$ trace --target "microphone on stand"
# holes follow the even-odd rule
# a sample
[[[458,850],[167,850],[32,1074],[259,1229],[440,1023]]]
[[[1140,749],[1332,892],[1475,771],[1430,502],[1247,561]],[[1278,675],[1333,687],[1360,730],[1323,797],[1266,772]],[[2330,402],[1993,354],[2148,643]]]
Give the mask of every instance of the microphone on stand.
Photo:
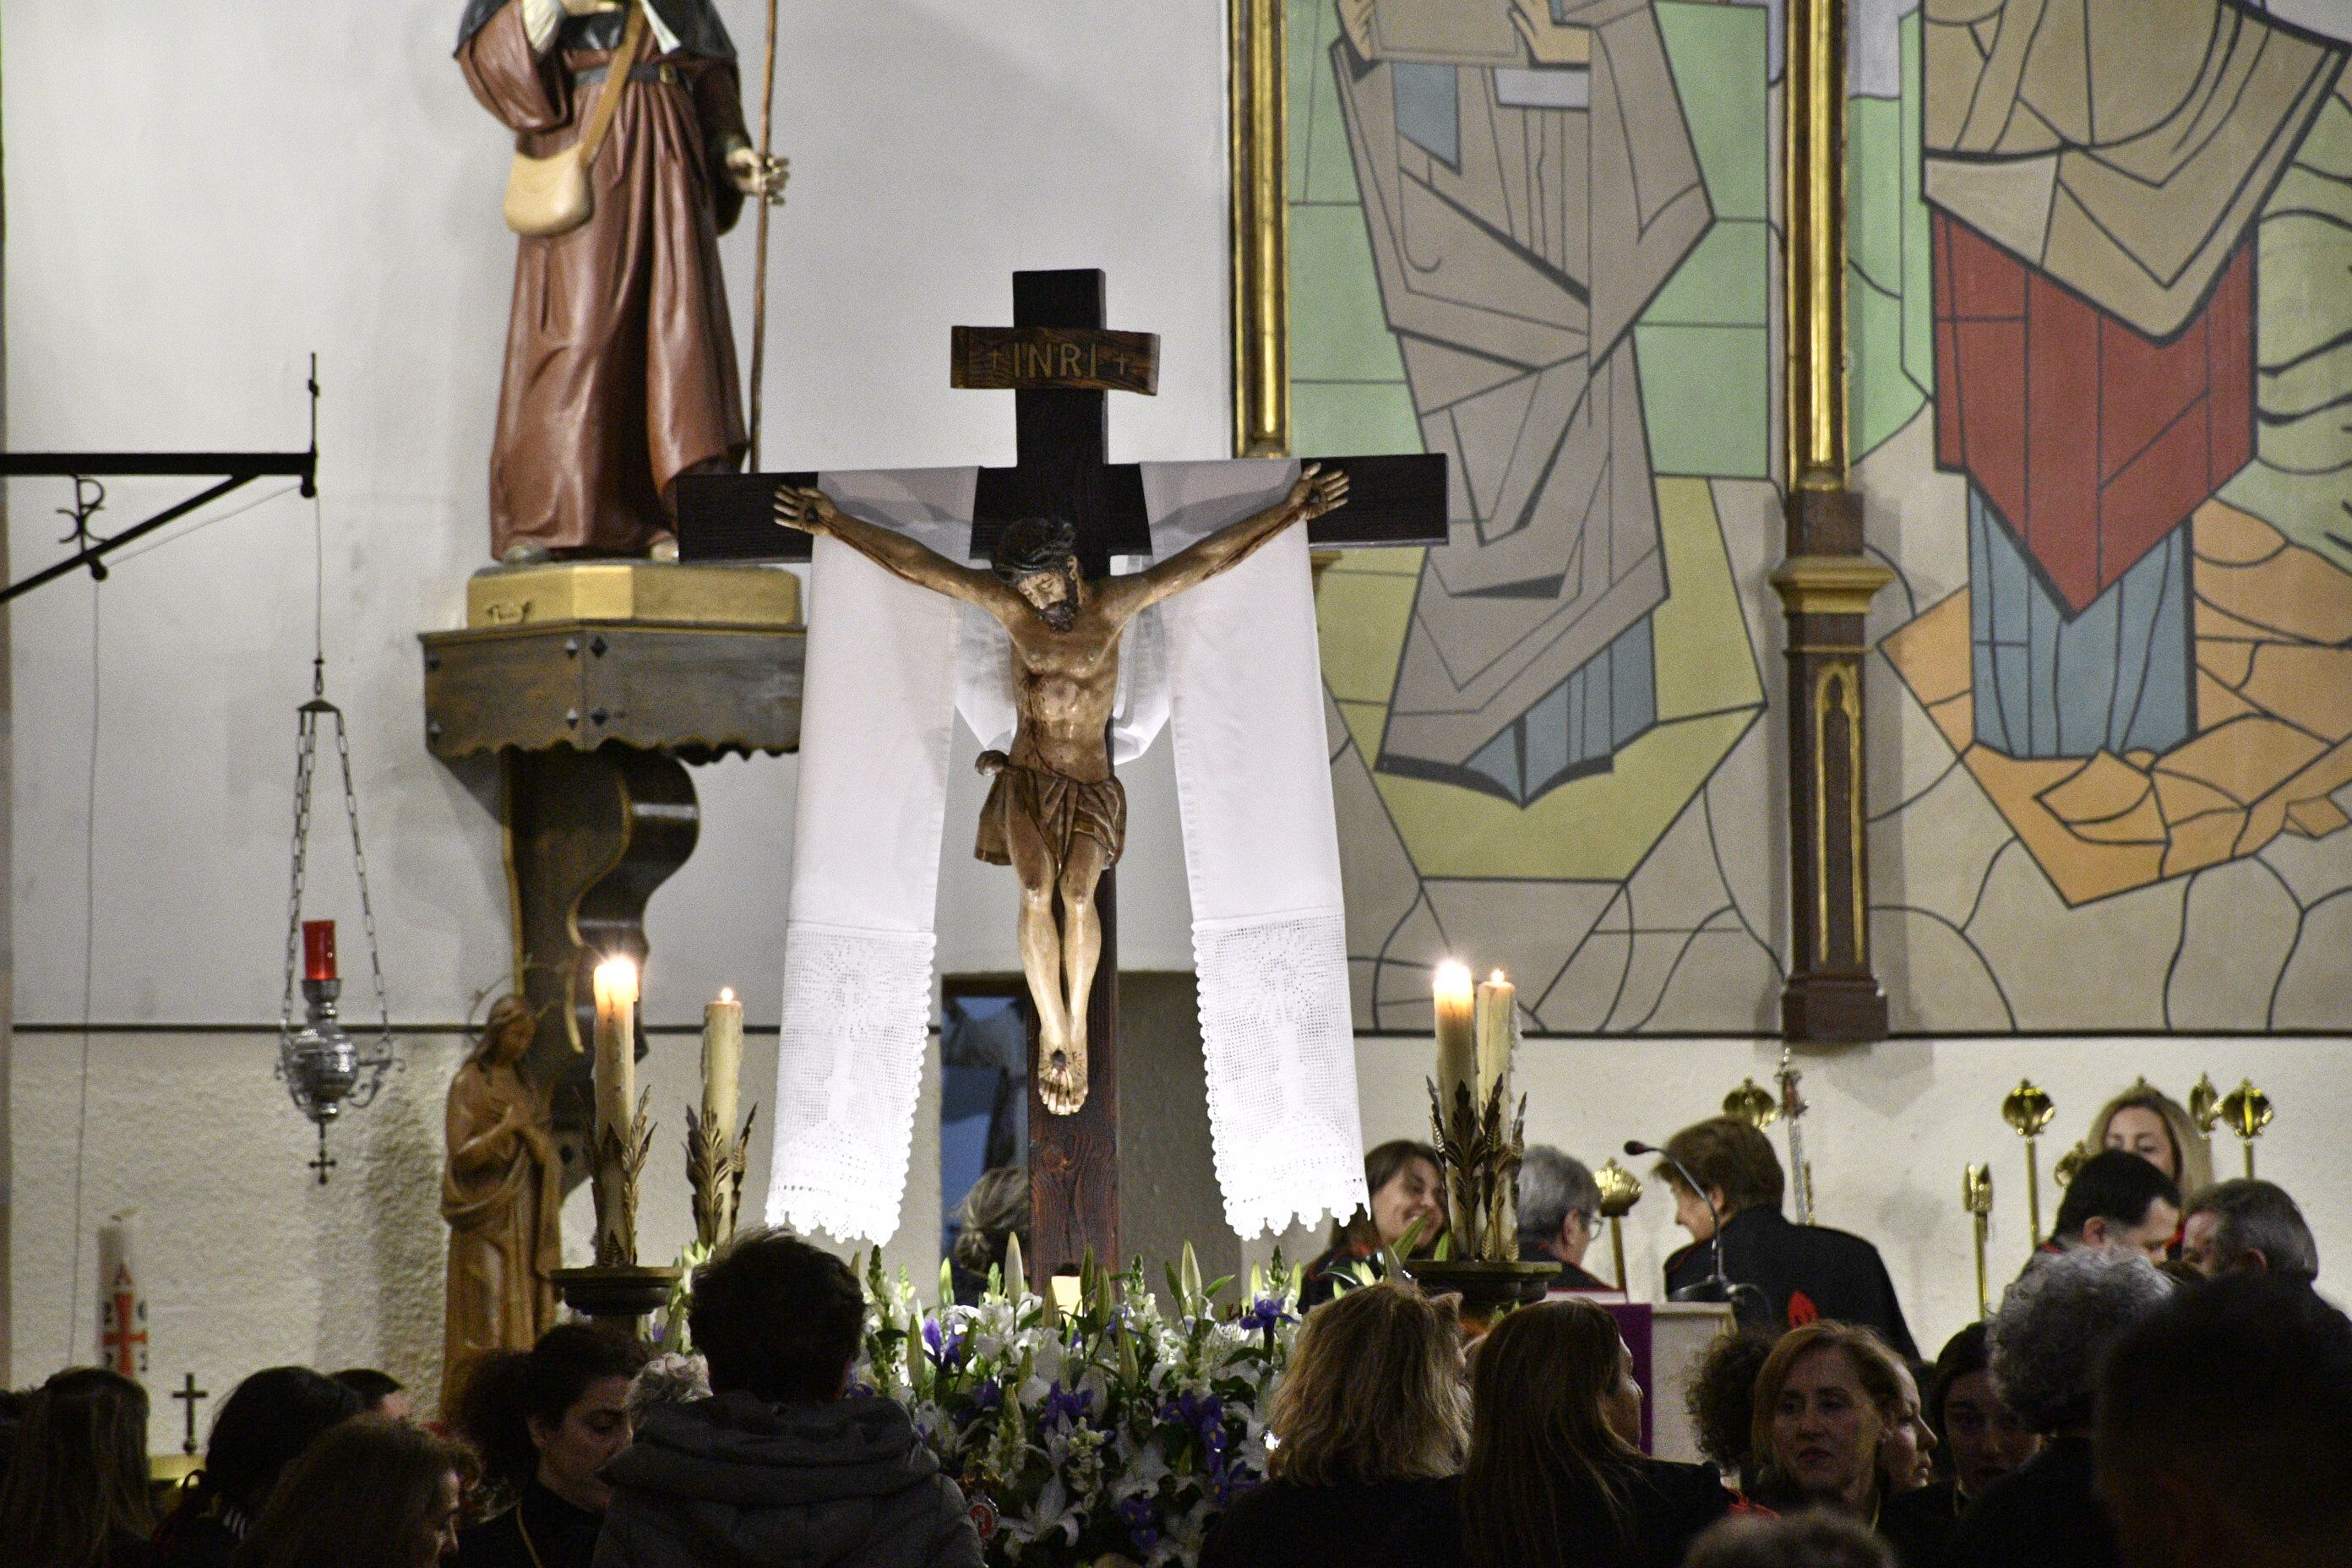
[[[1657,1155],[1670,1164],[1680,1176],[1683,1183],[1706,1205],[1713,1228],[1709,1241],[1713,1271],[1708,1279],[1669,1291],[1669,1300],[1679,1302],[1727,1302],[1738,1309],[1744,1292],[1760,1302],[1766,1316],[1770,1316],[1769,1302],[1759,1286],[1733,1282],[1725,1272],[1721,1250],[1722,1219],[1709,1192],[1682,1162],[1664,1149],[1638,1140],[1627,1140],[1622,1148],[1631,1156]]]

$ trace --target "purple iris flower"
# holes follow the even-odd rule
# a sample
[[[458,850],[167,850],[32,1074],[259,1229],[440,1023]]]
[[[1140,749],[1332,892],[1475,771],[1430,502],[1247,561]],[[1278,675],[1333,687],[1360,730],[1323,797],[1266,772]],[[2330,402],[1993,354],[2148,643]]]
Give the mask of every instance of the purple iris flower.
[[[1057,1419],[1066,1425],[1081,1422],[1092,1405],[1093,1391],[1083,1390],[1073,1393],[1065,1390],[1056,1380],[1052,1384],[1040,1413],[1040,1426],[1050,1424]]]
[[[1286,1311],[1280,1299],[1260,1296],[1253,1301],[1249,1310],[1237,1321],[1241,1328],[1269,1333],[1282,1322],[1293,1321],[1294,1315]]]
[[[1126,1522],[1128,1539],[1134,1542],[1137,1552],[1149,1552],[1160,1543],[1159,1513],[1146,1498],[1130,1497],[1118,1504],[1118,1517]]]
[[[943,1331],[937,1319],[925,1319],[921,1331],[923,1342],[934,1364],[945,1370],[960,1364],[965,1336],[960,1331]]]
[[[990,1380],[974,1390],[971,1396],[971,1406],[976,1410],[985,1412],[994,1412],[1002,1407],[1004,1392],[995,1380]]]

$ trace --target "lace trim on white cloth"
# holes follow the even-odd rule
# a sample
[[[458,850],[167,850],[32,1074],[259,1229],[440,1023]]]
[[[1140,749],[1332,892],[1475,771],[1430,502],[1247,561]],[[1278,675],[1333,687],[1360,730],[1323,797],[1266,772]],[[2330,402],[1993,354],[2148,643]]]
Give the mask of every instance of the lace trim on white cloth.
[[[1355,1211],[1367,1202],[1361,1151],[1343,913],[1334,910],[1195,924],[1194,942],[1214,1163],[1229,1226],[1244,1238]]]
[[[931,934],[855,931],[789,921],[773,1138],[775,1155],[766,1207],[767,1223],[846,1238],[886,1238],[897,1231],[931,1016],[934,938]]]

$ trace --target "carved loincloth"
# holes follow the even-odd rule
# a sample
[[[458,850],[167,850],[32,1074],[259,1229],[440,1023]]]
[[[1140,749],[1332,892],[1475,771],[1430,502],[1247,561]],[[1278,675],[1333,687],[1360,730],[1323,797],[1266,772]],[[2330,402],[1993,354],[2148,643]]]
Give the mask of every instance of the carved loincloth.
[[[1076,837],[1090,837],[1105,849],[1105,865],[1116,864],[1123,849],[1127,808],[1124,788],[1115,777],[1097,782],[1080,781],[1053,772],[1001,761],[1002,753],[991,752],[980,759],[984,769],[992,759],[1000,763],[980,816],[975,857],[999,866],[1011,865],[1008,813],[1016,811],[1035,823],[1057,867],[1066,863]]]

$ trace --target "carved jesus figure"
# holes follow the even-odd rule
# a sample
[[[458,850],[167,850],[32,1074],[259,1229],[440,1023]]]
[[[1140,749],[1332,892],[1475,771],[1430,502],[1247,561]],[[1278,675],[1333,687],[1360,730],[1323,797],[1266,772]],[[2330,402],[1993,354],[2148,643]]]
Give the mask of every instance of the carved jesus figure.
[[[1308,465],[1283,501],[1204,538],[1145,573],[1087,581],[1076,556],[1076,528],[1064,520],[1024,519],[1003,531],[986,572],[967,567],[890,530],[849,515],[814,488],[781,489],[774,508],[781,525],[836,539],[905,580],[976,605],[1001,622],[1010,636],[1018,728],[1010,752],[985,752],[977,765],[995,779],[982,813],[975,854],[1013,868],[1022,885],[1019,942],[1026,981],[1039,1013],[1039,1094],[1048,1111],[1067,1116],[1084,1105],[1087,1083],[1087,1012],[1102,941],[1094,895],[1100,875],[1118,858],[1124,842],[1126,802],[1108,750],[1122,636],[1135,616],[1149,606],[1230,569],[1291,524],[1322,516],[1346,502],[1347,476]]]

